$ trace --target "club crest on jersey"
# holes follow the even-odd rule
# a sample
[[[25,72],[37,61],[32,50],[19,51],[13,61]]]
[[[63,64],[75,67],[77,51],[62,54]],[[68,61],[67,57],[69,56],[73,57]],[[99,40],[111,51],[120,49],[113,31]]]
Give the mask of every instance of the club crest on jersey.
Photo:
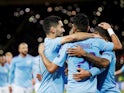
[[[8,71],[7,69],[4,70],[6,74]]]
[[[29,60],[25,63],[30,64],[31,62],[31,60]]]

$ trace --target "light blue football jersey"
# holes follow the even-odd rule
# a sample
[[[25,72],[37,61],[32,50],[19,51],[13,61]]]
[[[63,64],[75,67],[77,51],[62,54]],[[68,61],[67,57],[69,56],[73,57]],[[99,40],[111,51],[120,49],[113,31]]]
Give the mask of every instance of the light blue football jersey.
[[[3,87],[8,86],[9,73],[9,66],[5,64],[3,67],[0,63],[0,87]]]
[[[9,82],[10,84],[14,84],[14,85],[27,88],[28,87],[32,87],[32,79],[33,73],[32,75],[33,63],[34,61],[32,56],[28,55],[25,56],[27,57],[22,57],[19,55],[15,57],[14,57],[11,64],[10,75]]]
[[[96,76],[88,78],[85,79],[78,82],[74,80],[72,75],[75,73],[77,73],[77,68],[83,68],[84,70],[88,70],[92,68],[94,65],[90,63],[86,60],[82,58],[74,57],[72,57],[68,56],[66,52],[68,48],[73,48],[77,45],[79,45],[86,51],[96,56],[100,56],[100,51],[107,50],[112,50],[114,46],[113,43],[104,41],[103,39],[97,38],[91,38],[83,41],[72,43],[64,44],[61,48],[58,55],[54,60],[53,62],[57,65],[59,66],[63,66],[64,63],[67,59],[68,61],[67,60],[68,68],[68,78],[67,93],[96,93],[97,91],[97,80]]]
[[[62,75],[63,71],[63,68],[62,67],[58,68],[58,69],[57,71],[53,73],[49,73],[44,64],[41,59],[41,65],[40,63],[41,69],[42,80],[41,83],[39,90],[38,88],[38,93],[63,93],[64,91],[64,83]],[[51,63],[53,60],[57,55],[61,46],[61,37],[59,37],[54,39],[46,38],[45,39],[45,43],[44,41],[45,49],[45,54],[49,61],[50,59]]]

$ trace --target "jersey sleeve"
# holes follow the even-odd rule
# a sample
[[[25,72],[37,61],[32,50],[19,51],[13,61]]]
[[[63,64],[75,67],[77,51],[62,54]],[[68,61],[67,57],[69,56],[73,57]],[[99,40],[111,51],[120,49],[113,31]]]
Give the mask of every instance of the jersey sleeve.
[[[110,63],[112,60],[112,52],[108,51],[106,51],[102,53],[101,58],[105,58],[105,59],[109,60]]]
[[[67,45],[69,44],[64,44],[59,51],[58,55],[57,56],[53,61],[53,63],[54,63],[59,66],[62,67],[64,64],[67,58],[67,54],[66,51],[69,46]]]
[[[98,43],[96,43],[100,49],[100,51],[110,51],[114,49],[114,44],[112,42],[108,42],[102,39],[97,39],[96,42]]]
[[[61,43],[62,37],[58,37],[54,39],[51,43],[52,43],[51,46],[53,46],[54,51],[55,50],[61,46]]]
[[[92,68],[88,70],[91,74],[93,77],[101,73],[105,70],[105,68],[101,68],[93,67]]]

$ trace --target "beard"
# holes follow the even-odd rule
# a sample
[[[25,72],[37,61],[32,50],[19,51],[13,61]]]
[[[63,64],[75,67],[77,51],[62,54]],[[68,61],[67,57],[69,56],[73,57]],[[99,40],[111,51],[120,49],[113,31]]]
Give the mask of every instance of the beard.
[[[21,54],[25,56],[27,55],[28,51],[23,51]]]

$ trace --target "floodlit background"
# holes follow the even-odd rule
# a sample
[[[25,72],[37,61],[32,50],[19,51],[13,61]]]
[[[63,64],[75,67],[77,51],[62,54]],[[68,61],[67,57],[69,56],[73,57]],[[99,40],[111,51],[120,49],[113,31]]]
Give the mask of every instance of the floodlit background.
[[[29,47],[29,54],[33,55],[34,56],[38,55],[37,50],[39,42],[43,42],[45,35],[42,28],[43,19],[47,16],[52,15],[57,15],[61,17],[65,27],[66,31],[64,34],[66,35],[68,34],[71,27],[72,22],[71,24],[72,18],[73,16],[80,12],[82,12],[89,16],[91,29],[96,26],[99,22],[105,21],[111,24],[115,32],[121,41],[124,47],[124,0],[74,0],[27,0],[0,0],[0,54],[3,54],[8,51],[12,52],[14,56],[18,54],[18,45],[20,42],[24,42],[28,43]],[[124,50],[122,50],[116,52],[117,57],[117,61],[116,68],[117,70],[123,66],[124,62]],[[118,75],[117,80],[117,81],[121,82],[119,83],[120,88],[124,90],[124,84],[122,83],[124,80],[124,76],[123,74],[119,76]],[[120,58],[123,57],[123,59]]]

